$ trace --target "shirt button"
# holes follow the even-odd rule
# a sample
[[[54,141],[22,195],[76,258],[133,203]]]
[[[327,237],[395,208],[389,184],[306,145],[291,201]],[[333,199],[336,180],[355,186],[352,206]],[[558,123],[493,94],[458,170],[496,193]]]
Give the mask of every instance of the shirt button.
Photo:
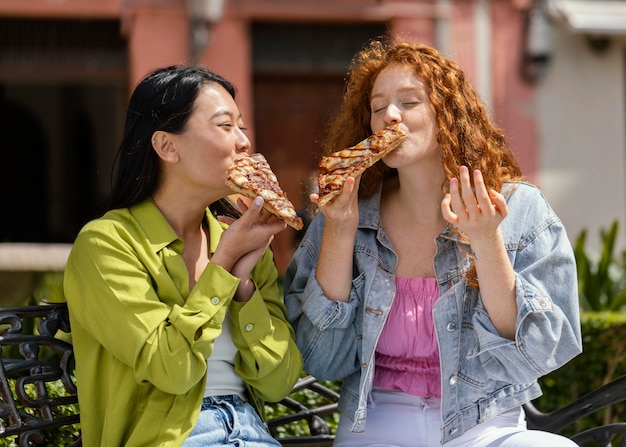
[[[252,325],[254,324],[249,323],[245,325],[245,330],[248,332],[252,331],[254,326]]]
[[[450,377],[449,382],[450,385],[455,385],[457,381],[457,377],[458,376],[454,375]]]
[[[211,302],[214,306],[215,305],[219,304],[220,300],[220,298],[215,296],[211,298]]]
[[[454,331],[456,328],[456,324],[453,322],[449,322],[447,326],[447,330],[450,332]]]

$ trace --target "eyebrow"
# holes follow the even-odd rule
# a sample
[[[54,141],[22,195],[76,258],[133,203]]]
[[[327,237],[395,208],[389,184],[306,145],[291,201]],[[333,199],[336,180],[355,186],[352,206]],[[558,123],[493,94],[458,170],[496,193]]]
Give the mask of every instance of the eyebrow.
[[[226,116],[230,117],[233,115],[232,114],[229,110],[225,108],[221,108],[216,111],[210,118],[214,118],[227,115]],[[239,114],[236,118],[236,119],[241,120],[244,118],[240,112]]]
[[[416,84],[412,86],[403,87],[398,90],[398,93],[403,93],[415,91],[419,93],[423,93],[424,94],[426,93],[426,89],[423,85],[417,84]],[[379,97],[384,96],[383,93],[377,93],[379,94],[375,94],[371,95],[370,99],[378,98]]]

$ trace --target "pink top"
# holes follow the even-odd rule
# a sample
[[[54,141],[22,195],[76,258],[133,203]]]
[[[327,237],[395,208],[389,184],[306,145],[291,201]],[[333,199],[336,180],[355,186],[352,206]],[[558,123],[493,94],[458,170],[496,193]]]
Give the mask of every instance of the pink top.
[[[376,365],[373,386],[393,390],[402,390],[408,394],[426,398],[432,397],[441,398],[441,392],[439,355],[432,314],[433,306],[438,297],[438,288],[435,278],[416,278],[396,277],[396,296],[376,347]]]

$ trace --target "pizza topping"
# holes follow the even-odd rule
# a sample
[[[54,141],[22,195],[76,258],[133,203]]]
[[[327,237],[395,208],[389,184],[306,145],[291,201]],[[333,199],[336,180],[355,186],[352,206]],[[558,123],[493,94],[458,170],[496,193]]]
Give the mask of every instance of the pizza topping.
[[[294,206],[280,186],[276,176],[264,156],[259,153],[238,158],[228,170],[226,184],[232,191],[253,199],[260,195],[264,201],[264,209],[278,217],[294,229],[299,230],[303,228],[303,221],[297,214]]]
[[[318,205],[323,205],[329,202],[340,193],[345,181],[349,176],[356,177],[399,146],[407,137],[406,133],[396,124],[376,132],[352,147],[337,151],[328,156],[322,157],[318,170],[318,178],[319,196]]]

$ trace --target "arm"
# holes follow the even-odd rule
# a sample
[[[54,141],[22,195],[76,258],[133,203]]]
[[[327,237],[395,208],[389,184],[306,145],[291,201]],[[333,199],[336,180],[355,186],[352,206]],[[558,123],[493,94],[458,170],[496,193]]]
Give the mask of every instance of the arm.
[[[528,383],[562,366],[582,351],[575,261],[571,246],[561,222],[554,216],[527,230],[518,252],[512,253],[516,279],[515,292],[518,311],[516,323],[516,336],[514,342],[502,343],[502,339],[495,331],[488,314],[478,308],[472,321],[478,337],[478,343],[483,348],[483,365],[491,376],[522,383]]]
[[[259,260],[269,246],[275,234],[285,229],[287,225],[263,209],[263,201],[262,197],[257,197],[247,206],[242,199],[238,199],[238,206],[243,211],[243,215],[237,219],[222,217],[221,221],[229,225],[220,237],[219,243],[211,259],[212,263],[219,265],[241,279],[234,298],[237,301],[244,302],[249,300],[254,292],[255,286],[250,275]]]
[[[508,253],[507,264],[513,267],[515,277],[514,292],[516,314],[514,340],[503,338],[495,326],[490,313],[484,305],[481,286],[479,300],[473,316],[473,326],[478,342],[477,353],[484,369],[491,377],[514,383],[529,383],[563,365],[581,352],[582,346],[580,329],[576,265],[572,247],[564,227],[537,188],[521,183],[506,193],[509,213],[500,226]]]
[[[216,265],[209,265],[203,275],[206,287],[196,287],[185,300],[172,278],[180,278],[187,274],[183,262],[173,249],[165,247],[156,252],[150,244],[138,235],[135,227],[110,220],[91,223],[80,233],[75,242],[65,270],[64,287],[73,322],[83,327],[94,341],[118,360],[133,370],[138,382],[147,381],[163,391],[174,394],[183,394],[202,381],[206,371],[206,358],[211,355],[215,338],[219,335],[226,310],[238,285],[238,279]],[[212,302],[212,297],[219,297],[219,303]],[[202,334],[197,336],[198,328],[203,328]]]
[[[252,272],[252,279],[256,287],[248,302],[233,301],[231,305],[230,323],[232,327],[233,341],[239,352],[236,361],[236,371],[248,384],[258,390],[264,400],[272,402],[278,401],[290,393],[302,370],[302,358],[295,341],[295,334],[291,326],[287,321],[282,295],[277,282],[278,276],[271,251],[267,250],[264,256]]]
[[[468,169],[463,165],[460,170],[460,179],[453,178],[450,182],[450,193],[443,199],[442,208],[444,219],[453,224],[468,237],[475,256],[476,272],[483,304],[497,330],[505,338],[514,339],[517,315],[518,311],[515,298],[515,273],[507,255],[500,224],[509,212],[503,196],[495,191],[487,191],[480,171],[473,172],[475,192],[472,188]]]
[[[347,302],[350,294],[352,277],[352,264],[354,245],[354,238],[358,225],[359,216],[358,211],[358,184],[353,177],[348,177],[344,184],[341,194],[331,202],[319,208],[324,217],[325,223],[321,239],[320,250],[315,271],[316,278],[326,297],[331,300]],[[316,203],[319,198],[317,194],[311,194],[311,200]]]
[[[290,261],[285,274],[285,300],[288,318],[296,331],[296,339],[303,356],[305,370],[320,380],[332,380],[344,377],[360,369],[357,352],[355,317],[360,301],[357,291],[351,287],[350,296],[347,302],[330,300],[325,295],[314,274],[317,264],[324,224],[324,216],[319,214],[312,221],[303,240]]]

